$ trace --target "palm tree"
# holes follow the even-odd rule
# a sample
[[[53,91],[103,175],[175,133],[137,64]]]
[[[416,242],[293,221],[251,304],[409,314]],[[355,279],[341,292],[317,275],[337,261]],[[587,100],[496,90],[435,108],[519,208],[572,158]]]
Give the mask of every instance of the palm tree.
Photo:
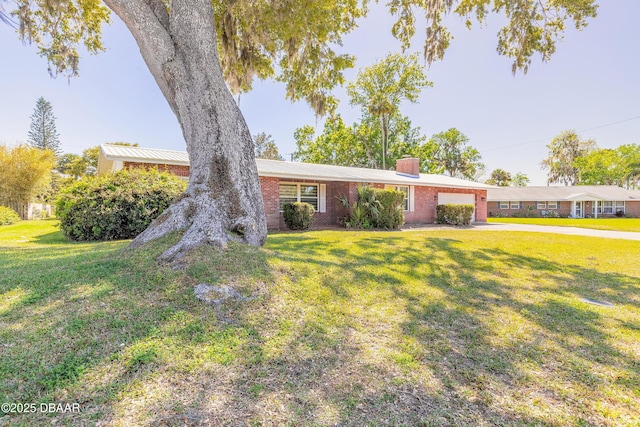
[[[368,109],[369,114],[376,116],[379,118],[381,126],[382,160],[382,169],[386,170],[386,161],[388,146],[389,123],[391,115],[393,114],[396,108],[394,104],[382,93],[376,93],[372,99]]]
[[[491,177],[486,181],[487,184],[499,186],[508,186],[512,183],[512,178],[510,173],[502,169],[496,169],[491,173]]]

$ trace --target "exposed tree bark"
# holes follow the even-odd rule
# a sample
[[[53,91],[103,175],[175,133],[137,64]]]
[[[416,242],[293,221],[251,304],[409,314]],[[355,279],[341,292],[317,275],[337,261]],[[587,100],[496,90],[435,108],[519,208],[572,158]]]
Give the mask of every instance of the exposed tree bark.
[[[189,250],[203,244],[226,245],[231,239],[255,245],[262,245],[266,238],[266,221],[251,135],[242,115],[225,83],[218,55],[212,0],[172,0],[170,15],[161,0],[105,0],[106,4],[123,20],[133,35],[151,72],[178,119],[185,139],[191,168],[188,188],[182,198],[176,202],[130,244],[133,248],[175,231],[184,231],[181,241],[160,256],[160,261],[171,262],[178,260]]]

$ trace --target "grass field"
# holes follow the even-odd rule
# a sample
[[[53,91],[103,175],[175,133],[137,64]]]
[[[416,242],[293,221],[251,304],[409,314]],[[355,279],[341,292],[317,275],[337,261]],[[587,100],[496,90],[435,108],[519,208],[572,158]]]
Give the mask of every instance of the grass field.
[[[575,219],[565,218],[517,218],[510,217],[506,218],[489,218],[487,222],[545,225],[574,227],[618,231],[640,232],[640,218],[579,218]]]
[[[189,266],[181,270],[156,266],[154,258],[172,243],[170,238],[139,252],[121,252],[128,242],[66,243],[51,220],[0,227],[0,402],[24,403],[79,403],[81,413],[0,413],[0,426],[69,425],[158,426],[210,425],[249,426],[637,426],[640,422],[640,276],[640,242],[533,233],[522,239],[522,233],[440,229],[411,232],[362,232],[327,231],[272,234],[263,249],[232,245],[224,253],[209,247],[191,255]],[[200,283],[230,283],[252,298],[215,309],[194,299],[193,286]],[[592,305],[580,298],[611,302],[615,307]]]

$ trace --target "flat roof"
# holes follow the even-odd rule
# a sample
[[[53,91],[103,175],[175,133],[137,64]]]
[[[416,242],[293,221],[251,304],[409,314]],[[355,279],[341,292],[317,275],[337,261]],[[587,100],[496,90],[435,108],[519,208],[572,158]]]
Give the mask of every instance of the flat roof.
[[[275,177],[292,180],[305,180],[334,181],[404,185],[434,186],[452,188],[487,189],[496,188],[486,184],[435,174],[421,174],[415,177],[396,173],[395,171],[308,163],[278,161],[274,160],[256,159],[257,168],[259,176],[270,177]],[[107,160],[112,160],[148,163],[183,165],[189,165],[188,153],[182,151],[111,145],[105,144],[101,146],[101,150]]]

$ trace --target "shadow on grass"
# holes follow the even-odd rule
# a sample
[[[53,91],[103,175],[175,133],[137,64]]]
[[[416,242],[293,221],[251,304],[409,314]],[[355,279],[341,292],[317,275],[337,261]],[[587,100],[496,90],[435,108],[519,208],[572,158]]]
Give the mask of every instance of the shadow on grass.
[[[617,413],[628,414],[639,400],[640,381],[638,356],[621,350],[606,325],[617,320],[610,312],[578,302],[580,297],[604,299],[637,312],[638,278],[515,253],[489,244],[472,246],[453,238],[408,239],[397,234],[315,233],[271,236],[265,251],[235,246],[226,252],[204,249],[185,272],[157,267],[152,260],[171,242],[163,242],[152,250],[118,253],[118,245],[98,244],[82,251],[57,254],[50,258],[36,248],[18,262],[13,255],[0,251],[0,263],[6,260],[8,279],[0,279],[0,292],[12,299],[0,311],[2,348],[0,397],[8,401],[78,401],[87,409],[81,414],[58,416],[59,422],[77,425],[105,422],[114,425],[423,425],[621,425],[627,419],[599,410],[587,400],[618,399],[614,392],[624,394]],[[214,309],[194,300],[191,287],[197,283],[230,282],[255,299]],[[49,422],[45,413],[5,416],[10,425]],[[637,322],[627,319],[618,322],[631,334],[638,334]],[[24,304],[34,294],[40,297]]]

